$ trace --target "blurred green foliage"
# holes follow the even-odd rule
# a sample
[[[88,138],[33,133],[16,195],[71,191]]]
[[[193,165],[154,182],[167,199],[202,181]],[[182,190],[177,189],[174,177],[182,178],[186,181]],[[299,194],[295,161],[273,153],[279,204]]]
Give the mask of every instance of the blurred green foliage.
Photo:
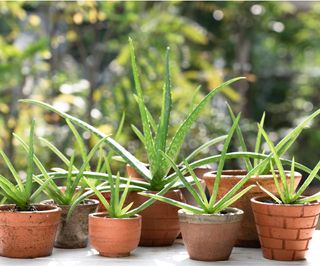
[[[19,98],[37,98],[48,102],[97,126],[107,134],[114,132],[123,112],[126,111],[126,122],[120,142],[142,160],[146,159],[140,144],[130,127],[131,123],[140,126],[137,106],[133,98],[133,86],[129,58],[128,35],[134,40],[146,103],[154,114],[160,113],[164,70],[165,50],[167,46],[171,47],[173,95],[172,127],[169,134],[173,132],[185,116],[182,112],[197,102],[213,88],[228,78],[241,75],[247,76],[247,80],[227,89],[212,101],[192,128],[181,156],[189,154],[194,148],[213,138],[226,133],[231,124],[224,101],[229,101],[235,110],[243,113],[241,125],[249,143],[256,129],[254,122],[259,120],[265,109],[267,113],[266,126],[274,142],[283,136],[315,107],[319,107],[320,53],[318,48],[320,41],[320,30],[318,23],[320,5],[312,2],[200,2],[97,2],[93,1],[63,2],[22,1],[18,2],[0,2],[0,105],[1,145],[12,160],[23,169],[26,165],[26,159],[17,148],[11,133],[15,131],[23,136],[27,135],[31,117],[37,120],[37,135],[47,138],[68,155],[75,149],[71,135],[63,121],[54,114],[16,103]],[[296,154],[296,160],[311,166],[319,160],[320,152],[316,148],[320,141],[319,121],[315,121],[313,127],[300,138],[293,150]],[[36,151],[49,168],[62,164],[38,141]],[[82,133],[89,147],[95,140],[87,133]],[[198,84],[202,85],[200,92],[195,92]],[[233,144],[233,149],[238,149],[239,144]]]

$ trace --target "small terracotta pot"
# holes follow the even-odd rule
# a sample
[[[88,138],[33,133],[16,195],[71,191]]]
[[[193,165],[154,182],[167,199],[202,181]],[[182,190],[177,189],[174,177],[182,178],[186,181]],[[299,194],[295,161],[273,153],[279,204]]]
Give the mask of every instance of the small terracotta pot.
[[[236,246],[245,247],[260,247],[260,244],[254,220],[254,218],[251,206],[250,199],[256,196],[265,195],[258,187],[250,189],[250,191],[233,204],[233,206],[240,209],[244,211],[244,217],[241,223],[241,227],[239,231],[238,238],[235,244]],[[223,171],[218,192],[217,199],[221,198],[247,174],[247,172],[243,170],[227,170]],[[257,182],[272,193],[276,194],[277,191],[272,174],[266,175],[252,176],[245,184],[240,190],[248,186],[255,184]],[[203,178],[205,181],[211,195],[216,175],[216,172],[209,172],[204,174]],[[297,187],[301,179],[301,174],[296,172],[295,173],[295,182],[294,186]],[[290,177],[290,172],[286,172],[287,174],[287,180],[289,183]]]
[[[0,205],[0,255],[2,256],[16,258],[31,258],[48,256],[52,254],[53,246],[57,228],[60,220],[61,209],[55,206],[36,204],[34,205],[37,211],[12,211],[15,207],[15,205],[10,204],[8,205]]]
[[[301,260],[305,259],[305,255],[308,248],[309,242],[312,238],[313,233],[317,224],[320,211],[320,202],[302,205],[294,205],[276,204],[264,202],[270,200],[270,198],[264,197],[256,197],[251,199],[252,208],[253,210],[257,229],[262,248],[263,256],[268,259],[284,261]]]
[[[179,225],[178,212],[177,214],[179,208],[160,201],[155,201],[152,205],[147,208],[140,213],[142,217],[142,224],[141,237],[140,241],[139,246],[168,246],[172,245],[174,241],[177,237],[180,231]],[[136,192],[132,192],[128,194],[126,202],[129,203],[133,202],[133,208],[137,207],[145,202],[150,198],[137,194]],[[166,193],[165,196],[172,199],[179,201],[183,201],[184,200],[180,190],[173,190]],[[149,192],[155,194],[158,192]]]
[[[58,248],[69,248],[67,249],[83,248],[87,246],[88,240],[88,215],[92,213],[96,212],[99,202],[99,201],[91,199],[84,200],[84,204],[77,205],[68,221],[67,216],[71,205],[59,205],[62,211],[60,222],[58,227],[56,236],[54,246]]]
[[[190,214],[181,209],[178,213],[179,215],[180,226],[184,243],[191,259],[205,261],[217,261],[229,259],[232,250],[237,237],[237,234],[240,228],[240,223],[243,217],[243,211],[235,208],[226,208],[223,214]]]
[[[106,217],[108,213],[94,213],[89,215],[89,236],[90,242],[93,248],[97,250],[101,256],[110,257],[120,257],[129,256],[131,251],[137,248],[139,242],[141,231],[141,216],[137,215],[131,218],[110,218]]]

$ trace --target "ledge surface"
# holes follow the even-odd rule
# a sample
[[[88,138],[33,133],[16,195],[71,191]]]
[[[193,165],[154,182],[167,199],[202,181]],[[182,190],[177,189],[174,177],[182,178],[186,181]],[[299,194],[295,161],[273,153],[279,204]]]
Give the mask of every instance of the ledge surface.
[[[0,257],[0,266],[58,266],[60,267],[65,266],[70,267],[74,266],[78,267],[97,266],[302,266],[319,266],[320,231],[316,231],[313,239],[310,244],[310,249],[307,255],[307,259],[303,261],[287,262],[273,261],[264,259],[260,249],[240,248],[235,247],[228,261],[212,262],[205,262],[190,260],[181,240],[177,240],[173,246],[169,247],[139,247],[132,253],[130,257],[120,258],[108,258],[99,256],[96,250],[92,248],[78,249],[69,250],[63,249],[54,249],[52,256],[48,257],[32,259],[13,259]]]

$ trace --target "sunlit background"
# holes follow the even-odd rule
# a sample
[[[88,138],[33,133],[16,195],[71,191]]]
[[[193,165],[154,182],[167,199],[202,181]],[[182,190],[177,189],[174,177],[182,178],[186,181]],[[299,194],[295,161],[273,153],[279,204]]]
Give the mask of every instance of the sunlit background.
[[[34,98],[43,100],[94,125],[106,133],[114,133],[123,112],[127,113],[125,126],[119,142],[140,159],[145,160],[144,150],[131,129],[130,124],[140,125],[137,106],[133,97],[133,85],[129,60],[128,37],[133,37],[146,101],[152,113],[158,114],[161,104],[160,98],[164,75],[164,55],[166,47],[170,45],[173,88],[172,134],[192,105],[200,101],[203,96],[223,81],[239,75],[247,77],[247,81],[235,84],[213,99],[191,130],[183,149],[181,158],[209,139],[225,134],[230,125],[225,102],[229,102],[236,112],[242,112],[241,124],[249,147],[253,148],[257,122],[266,110],[266,127],[274,141],[279,140],[302,119],[320,106],[320,25],[320,2],[200,2],[101,2],[89,1],[67,2],[6,2],[0,1],[0,144],[22,172],[26,164],[26,158],[11,135],[14,131],[27,138],[31,117],[36,118],[37,135],[46,137],[69,156],[74,149],[72,137],[64,121],[55,115],[17,102],[21,98]],[[311,167],[320,159],[320,124],[318,119],[307,129],[287,156],[295,155],[297,160]],[[37,140],[37,154],[48,168],[62,164]],[[89,147],[95,140],[86,131],[82,133]],[[203,156],[217,153],[221,147],[206,150]],[[232,167],[241,167],[242,162],[234,162]],[[238,150],[239,145],[236,141],[231,149]],[[201,85],[200,91],[196,92],[197,85]]]

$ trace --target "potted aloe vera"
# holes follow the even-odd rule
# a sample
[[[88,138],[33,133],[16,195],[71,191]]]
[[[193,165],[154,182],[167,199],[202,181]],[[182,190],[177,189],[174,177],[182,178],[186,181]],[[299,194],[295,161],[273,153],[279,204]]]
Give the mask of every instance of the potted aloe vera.
[[[230,130],[222,150],[217,172],[217,178],[214,183],[213,191],[211,197],[208,199],[195,174],[186,161],[184,165],[192,176],[197,187],[198,191],[193,188],[171,158],[167,155],[163,153],[163,155],[168,161],[177,173],[181,180],[197,202],[199,207],[194,206],[155,194],[143,192],[139,194],[159,200],[182,209],[178,212],[183,241],[191,259],[206,261],[214,261],[227,260],[231,254],[234,243],[237,237],[243,215],[243,211],[237,208],[229,207],[256,185],[251,185],[241,190],[239,189],[244,185],[254,172],[262,163],[255,168],[246,175],[222,198],[218,201],[217,197],[224,165],[228,148],[232,137],[236,129],[240,116],[238,116]],[[271,158],[268,158],[263,161],[266,162]]]
[[[92,247],[96,249],[101,256],[112,257],[120,257],[129,256],[131,252],[138,246],[141,233],[141,216],[135,213],[137,211],[129,211],[133,204],[133,203],[126,204],[126,200],[130,187],[130,179],[128,179],[126,184],[121,184],[119,172],[114,180],[108,160],[107,158],[105,162],[106,163],[107,169],[110,194],[110,202],[101,194],[101,187],[100,189],[96,187],[93,181],[86,179],[85,180],[90,188],[101,202],[106,211],[95,213],[89,215],[89,236]]]
[[[54,246],[58,248],[82,248],[87,246],[88,238],[88,215],[96,211],[99,203],[99,201],[94,199],[83,199],[76,207],[72,215],[67,221],[67,215],[71,205],[77,201],[87,190],[82,184],[83,173],[88,167],[90,161],[100,147],[104,143],[104,139],[102,139],[87,153],[82,154],[83,163],[78,171],[74,164],[75,155],[73,154],[70,160],[50,142],[42,137],[41,139],[63,162],[67,166],[67,170],[60,168],[54,168],[54,170],[62,171],[64,174],[61,178],[66,181],[66,185],[62,187],[57,185],[55,181],[36,156],[33,159],[38,168],[41,170],[42,175],[39,175],[34,178],[37,183],[41,186],[46,185],[43,191],[50,199],[41,202],[45,204],[54,204],[61,208],[62,212],[60,221],[55,239]],[[80,136],[70,121],[66,121],[71,129],[78,143]],[[26,151],[30,151],[30,148],[19,136],[18,139]],[[73,175],[72,171],[76,171],[76,175]]]
[[[131,63],[135,87],[135,98],[139,108],[142,131],[132,124],[132,129],[145,147],[148,160],[148,168],[152,177],[145,177],[141,174],[138,178],[146,180],[150,183],[150,191],[156,192],[162,189],[165,184],[171,180],[166,178],[172,169],[161,152],[165,153],[170,157],[177,161],[179,154],[185,138],[191,126],[207,103],[212,97],[226,86],[240,79],[238,78],[228,81],[212,91],[189,113],[187,113],[187,118],[181,125],[171,140],[169,140],[168,133],[170,125],[170,117],[172,105],[171,94],[172,89],[171,85],[169,52],[167,48],[166,56],[165,79],[163,89],[163,95],[161,112],[158,124],[154,119],[154,116],[150,113],[144,102],[144,96],[138,73],[134,48],[130,38]],[[142,232],[140,245],[151,246],[171,245],[179,233],[179,226],[177,208],[161,202],[155,202],[154,205],[145,210],[141,213],[142,217]],[[171,190],[165,196],[178,201],[183,201],[181,191],[177,190]],[[130,199],[137,205],[143,203],[147,198],[141,195],[137,194],[135,195],[130,195]],[[224,137],[212,140],[208,143],[200,147],[202,149],[223,140]],[[137,177],[130,169],[135,166],[126,165],[129,176]]]
[[[171,167],[159,151],[164,152],[175,161],[176,161],[185,138],[190,128],[208,102],[219,92],[225,87],[242,78],[242,77],[229,80],[211,91],[207,96],[188,113],[184,122],[183,121],[169,144],[167,134],[168,134],[171,105],[171,88],[169,58],[169,51],[167,51],[166,68],[166,77],[163,92],[162,109],[158,126],[144,103],[143,95],[138,74],[133,45],[130,38],[129,42],[131,54],[131,61],[136,91],[136,99],[138,103],[141,119],[143,129],[143,133],[137,128],[133,126],[135,132],[145,146],[148,157],[149,168],[131,154],[111,137],[107,137],[105,141],[111,149],[120,156],[133,168],[139,173],[144,180],[139,185],[143,186],[150,191],[157,192],[161,190],[176,178],[176,174],[172,174],[168,178]],[[177,209],[161,202],[157,202],[142,212],[142,231],[140,245],[172,245],[179,232],[179,227]],[[21,102],[33,103],[45,108],[58,114],[64,118],[96,135],[100,138],[104,138],[105,134],[88,124],[43,102],[35,100],[21,100]],[[134,207],[138,206],[145,202],[148,198],[138,195],[130,194],[129,199],[135,203]],[[182,200],[180,191],[175,187],[167,193],[167,196],[177,200]],[[200,147],[204,148],[224,139],[222,137]]]
[[[244,160],[246,169],[240,170],[224,170],[221,176],[221,185],[219,189],[217,197],[220,199],[251,170],[257,166],[266,155],[263,151],[260,154],[262,141],[262,134],[259,130],[257,134],[255,148],[254,152],[248,152],[246,144],[240,127],[238,126],[236,131],[241,148],[245,152],[233,152],[228,154],[228,156],[238,156]],[[251,206],[250,199],[258,195],[265,194],[257,187],[251,190],[244,196],[235,202],[234,206],[243,210],[244,212],[244,219],[243,219],[236,243],[237,246],[252,247],[260,247],[260,243],[254,221],[254,218]],[[276,147],[277,153],[281,156],[288,150],[308,123],[320,114],[320,110],[317,110],[303,121],[278,143]],[[277,190],[276,186],[273,181],[273,177],[268,164],[266,164],[260,168],[258,168],[248,181],[244,185],[244,187],[249,186],[258,182],[269,191],[275,194]],[[212,192],[217,173],[212,170],[203,177],[210,192]],[[293,187],[296,188],[300,181],[301,177],[300,173],[295,173]],[[310,174],[311,170],[296,162],[296,167]],[[205,163],[211,159],[210,158],[200,160],[200,162],[191,164],[192,167]],[[235,116],[229,105],[228,108],[232,120],[235,120]],[[290,165],[292,161],[281,159],[282,164]],[[259,124],[263,126],[265,118],[264,113]],[[290,179],[289,173],[286,174],[287,183]],[[252,155],[252,161],[248,156]]]
[[[279,154],[274,145],[260,124],[259,127],[273,155],[273,159],[270,163],[270,167],[277,190],[276,194],[269,191],[262,186],[258,184],[261,190],[267,194],[267,196],[251,198],[251,202],[257,229],[262,248],[263,256],[268,259],[288,261],[295,260],[303,260],[308,249],[309,244],[318,221],[320,210],[320,194],[317,193],[311,196],[303,196],[303,193],[313,180],[320,169],[320,160],[318,163],[297,191],[295,191],[294,182],[294,177],[296,176],[294,158],[292,161],[291,170],[286,172],[279,158]],[[290,178],[289,184],[287,180],[288,173]],[[274,164],[277,168],[276,172],[274,169]]]
[[[2,190],[2,194],[6,199],[7,204],[0,204],[0,256],[18,258],[31,258],[48,256],[52,253],[55,235],[59,223],[61,212],[61,208],[51,205],[47,205],[34,203],[42,191],[46,187],[47,183],[43,184],[35,190],[33,185],[35,176],[33,159],[34,155],[33,145],[34,135],[34,121],[32,121],[29,140],[29,144],[27,176],[24,182],[4,152],[0,148],[0,153],[17,184],[12,183],[8,178],[0,175],[0,186]]]

